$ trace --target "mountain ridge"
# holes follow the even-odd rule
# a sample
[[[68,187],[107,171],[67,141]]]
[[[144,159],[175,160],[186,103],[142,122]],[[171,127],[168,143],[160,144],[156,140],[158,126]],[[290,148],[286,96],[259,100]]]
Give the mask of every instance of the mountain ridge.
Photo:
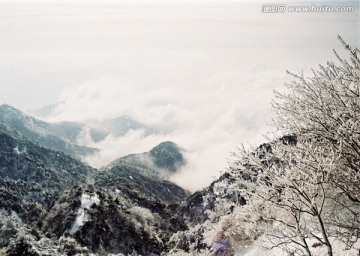
[[[98,149],[81,146],[75,144],[71,141],[62,139],[59,135],[59,130],[65,132],[65,129],[61,127],[61,124],[53,124],[45,122],[30,116],[19,110],[7,104],[2,104],[0,107],[0,122],[12,129],[15,130],[31,140],[31,141],[39,143],[45,147],[53,150],[60,151],[78,158],[91,154],[93,154],[98,151]]]
[[[135,253],[146,255],[159,255],[168,249],[168,242],[173,233],[187,229],[187,226],[180,217],[173,214],[171,206],[184,199],[190,194],[177,185],[158,176],[144,175],[153,171],[147,166],[135,161],[124,161],[113,166],[97,170],[81,162],[62,152],[43,147],[42,143],[33,141],[26,134],[0,122],[0,253],[6,255],[75,255],[80,252],[89,255],[95,253],[99,255],[114,253],[121,255]],[[161,167],[175,166],[178,155],[181,149],[170,142],[164,142],[154,147],[155,155],[159,160],[164,160]],[[2,110],[7,109],[6,113],[11,117],[16,115],[27,124],[35,120],[14,108],[7,106],[1,106]],[[0,111],[0,118],[8,120],[4,113]],[[166,149],[180,150],[175,153]]]
[[[130,154],[119,158],[109,163],[105,168],[120,165],[125,163],[129,165],[134,164],[142,168],[142,173],[143,175],[156,178],[167,179],[173,174],[178,171],[182,167],[186,165],[186,161],[183,155],[184,150],[177,145],[173,142],[169,141],[165,141],[160,143],[147,152],[136,154]]]

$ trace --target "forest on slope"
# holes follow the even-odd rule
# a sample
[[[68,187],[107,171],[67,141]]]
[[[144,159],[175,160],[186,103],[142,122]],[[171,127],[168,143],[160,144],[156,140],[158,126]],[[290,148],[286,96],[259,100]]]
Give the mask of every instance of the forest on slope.
[[[270,249],[269,255],[276,250],[277,255],[306,255],[310,256],[357,255],[359,249],[360,221],[360,63],[359,49],[353,49],[339,37],[340,41],[349,54],[348,60],[340,58],[335,51],[339,64],[330,62],[313,72],[310,78],[288,72],[295,79],[287,85],[288,93],[276,93],[272,108],[275,114],[274,125],[277,129],[277,133],[269,137],[264,144],[253,148],[241,147],[232,157],[227,171],[203,190],[191,194],[163,178],[164,169],[171,173],[185,163],[179,147],[169,142],[162,143],[149,152],[120,158],[101,170],[95,169],[70,156],[35,140],[52,138],[49,145],[54,146],[54,141],[62,141],[53,134],[47,135],[45,128],[50,127],[44,123],[34,123],[32,118],[22,115],[20,121],[30,121],[27,126],[0,125],[0,189],[1,205],[0,254],[6,255],[208,255],[216,232],[224,229],[237,255],[259,255],[266,249]],[[41,127],[41,134],[28,131],[35,126]],[[154,157],[154,162],[150,166],[144,158]],[[71,149],[93,150],[72,145]],[[15,110],[6,107],[11,113]]]

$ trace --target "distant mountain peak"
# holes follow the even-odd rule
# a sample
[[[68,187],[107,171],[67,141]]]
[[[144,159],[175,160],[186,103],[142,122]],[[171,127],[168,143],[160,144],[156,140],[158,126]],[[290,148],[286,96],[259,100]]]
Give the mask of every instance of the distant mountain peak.
[[[4,103],[0,105],[1,108],[11,108],[16,109],[14,107],[6,103]]]
[[[0,111],[4,111],[11,112],[18,114],[25,114],[22,111],[16,108],[11,105],[4,103],[5,104],[1,104],[0,107]]]
[[[170,141],[166,141],[159,144],[149,151],[139,154],[131,154],[120,158],[110,163],[108,167],[120,166],[124,165],[131,166],[143,175],[149,177],[162,180],[167,179],[181,167],[185,165],[186,161],[182,154],[183,150],[178,145]]]
[[[48,123],[26,114],[20,110],[8,104],[2,104],[0,107],[0,123],[2,123],[10,129],[13,130],[32,141],[37,143],[41,143],[42,146],[53,150],[60,151],[65,153],[79,158],[85,155],[91,154],[97,151],[97,149],[80,146],[72,143],[72,141],[65,138],[67,136],[60,136],[63,134],[73,130],[73,127],[66,127],[62,124],[58,124]]]
[[[155,150],[161,148],[170,148],[179,149],[178,145],[175,143],[171,141],[165,141],[160,143],[151,150]]]
[[[176,172],[177,169],[182,166],[186,163],[184,157],[183,159],[182,151],[183,151],[178,145],[171,141],[166,141],[157,145],[157,146],[150,150],[150,156],[152,159],[156,167],[163,169],[166,169],[172,172]]]

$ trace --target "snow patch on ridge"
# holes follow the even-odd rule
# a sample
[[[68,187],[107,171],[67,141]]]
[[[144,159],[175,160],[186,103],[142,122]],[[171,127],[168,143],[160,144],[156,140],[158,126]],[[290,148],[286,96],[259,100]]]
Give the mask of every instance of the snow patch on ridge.
[[[77,211],[77,216],[73,225],[69,232],[70,235],[74,235],[88,220],[90,220],[89,212],[94,204],[97,205],[100,203],[100,199],[96,193],[95,193],[91,195],[89,194],[82,194],[81,201],[81,205],[79,209]]]
[[[27,151],[26,147],[22,150],[21,151],[17,145],[14,149],[13,147],[13,150],[16,154],[21,155],[21,154],[25,154]]]

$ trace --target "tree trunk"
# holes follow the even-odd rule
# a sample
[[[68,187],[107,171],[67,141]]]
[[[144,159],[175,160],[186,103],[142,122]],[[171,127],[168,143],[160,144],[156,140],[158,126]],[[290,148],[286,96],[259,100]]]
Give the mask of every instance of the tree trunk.
[[[308,256],[312,256],[310,249],[307,243],[305,238],[303,238],[303,241],[305,245],[305,248],[307,252]]]
[[[319,213],[317,216],[321,229],[322,234],[325,241],[325,246],[326,244],[328,252],[328,256],[333,256],[332,246],[331,245],[328,239],[328,238],[325,228],[324,224],[320,215]]]

